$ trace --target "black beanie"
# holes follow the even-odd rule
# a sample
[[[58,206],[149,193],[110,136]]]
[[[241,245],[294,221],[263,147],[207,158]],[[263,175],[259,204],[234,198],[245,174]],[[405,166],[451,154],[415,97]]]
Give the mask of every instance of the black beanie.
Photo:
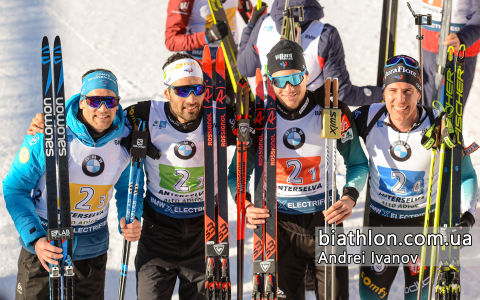
[[[284,40],[282,39],[273,47],[267,55],[267,64],[268,72],[270,75],[278,71],[285,70],[293,69],[303,71],[305,68],[305,60],[303,54],[303,49],[298,43],[288,40]]]
[[[390,84],[396,82],[405,82],[411,84],[416,88],[419,93],[422,93],[422,83],[420,77],[420,70],[408,66],[403,63],[404,62],[400,62],[395,65],[385,68],[383,83],[383,90]]]

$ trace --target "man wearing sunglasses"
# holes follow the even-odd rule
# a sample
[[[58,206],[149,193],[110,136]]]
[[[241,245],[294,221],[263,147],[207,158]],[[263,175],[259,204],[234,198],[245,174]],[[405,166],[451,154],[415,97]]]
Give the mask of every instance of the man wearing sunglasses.
[[[324,105],[324,90],[322,86],[314,92],[306,90],[309,77],[302,49],[297,43],[287,40],[280,40],[268,54],[268,74],[277,98],[277,136],[284,137],[277,140],[277,180],[278,222],[277,230],[279,266],[278,285],[279,299],[305,299],[305,289],[304,280],[307,269],[314,279],[317,299],[323,299],[324,291],[324,267],[316,266],[315,249],[315,227],[324,227],[325,219],[322,213],[325,209],[324,200],[325,196],[324,167],[325,140],[321,137],[322,125],[321,111]],[[359,194],[365,183],[368,171],[367,160],[362,150],[351,112],[346,104],[339,100],[339,106],[342,111],[342,137],[338,144],[338,149],[346,164],[346,184],[342,192],[342,197],[324,213],[329,223],[337,222],[337,232],[343,232],[343,221],[350,216]],[[335,299],[348,299],[348,267],[336,267]],[[247,200],[246,205],[247,228],[255,229],[257,224],[261,224],[268,215],[268,209],[255,208],[251,202]],[[229,186],[233,196],[236,194],[236,169],[234,157],[229,168]]]
[[[422,146],[422,134],[431,127],[439,113],[430,107],[419,105],[422,87],[419,75],[419,63],[414,59],[405,55],[399,55],[386,60],[383,90],[384,103],[363,106],[354,111],[355,123],[367,149],[370,169],[370,202],[369,227],[424,227],[425,209],[428,196],[428,188],[431,152]],[[359,286],[361,299],[387,299],[392,284],[398,271],[398,266],[386,266],[380,263],[376,263],[371,266],[364,266],[360,268]],[[471,227],[475,223],[474,214],[478,195],[476,174],[471,162],[470,156],[466,155],[462,161],[462,194],[461,205],[462,213],[460,226]],[[405,299],[417,299],[420,262],[411,262],[404,266],[405,284]],[[427,299],[428,295],[429,268],[424,271],[422,299]],[[434,221],[433,212],[435,208],[436,187],[432,194],[432,202],[430,220]],[[434,183],[435,188],[438,174],[435,170]]]
[[[152,144],[163,153],[159,160],[145,159],[145,168],[147,179],[147,188],[143,218],[143,231],[139,242],[135,263],[137,279],[137,291],[138,299],[171,299],[177,278],[180,282],[179,289],[180,300],[205,299],[204,201],[203,182],[204,174],[203,119],[202,108],[205,92],[202,69],[197,61],[189,54],[177,53],[169,57],[163,67],[165,88],[164,95],[167,101],[143,101],[124,109],[129,127],[138,118],[147,121]],[[232,107],[227,102],[227,123],[235,125],[235,115]],[[235,145],[236,141],[231,126],[227,126],[227,145]]]
[[[115,196],[121,233],[126,239],[133,242],[139,239],[142,228],[138,219],[126,226],[125,221],[127,194],[118,186],[128,186],[129,152],[120,145],[120,139],[128,133],[119,101],[117,79],[109,70],[98,69],[87,72],[83,77],[81,92],[71,97],[66,103],[67,140],[68,144],[71,215],[71,220],[74,231],[74,245],[73,254],[75,278],[75,298],[80,299],[104,299],[105,276],[109,238],[107,220],[110,202],[113,196],[114,185],[117,192]],[[63,258],[62,249],[54,246],[47,241],[46,232],[48,225],[45,175],[44,140],[43,129],[43,117],[39,113],[34,119],[30,128],[7,176],[3,181],[3,189],[7,208],[20,235],[21,252],[19,257],[16,299],[49,299],[49,264],[54,264]],[[136,216],[140,220],[144,204],[138,200],[136,208]],[[127,180],[118,180],[125,169]],[[143,194],[143,181],[141,181],[139,193]]]
[[[349,105],[357,106],[374,103],[381,102],[381,87],[367,86],[361,87],[352,85],[345,62],[345,55],[341,38],[336,28],[330,24],[325,24],[320,21],[324,16],[324,10],[318,0],[290,0],[289,6],[303,6],[305,20],[300,23],[301,30],[300,43],[304,51],[305,62],[310,75],[307,81],[307,90],[314,91],[323,85],[326,78],[339,78],[339,98]],[[275,44],[280,40],[281,36],[285,5],[286,0],[275,0],[270,12],[262,17],[261,11],[265,7],[261,7],[259,11],[255,5],[252,17],[242,33],[237,60],[237,65],[241,74],[246,77],[254,76],[257,68],[265,72],[264,68],[267,63],[267,55]]]

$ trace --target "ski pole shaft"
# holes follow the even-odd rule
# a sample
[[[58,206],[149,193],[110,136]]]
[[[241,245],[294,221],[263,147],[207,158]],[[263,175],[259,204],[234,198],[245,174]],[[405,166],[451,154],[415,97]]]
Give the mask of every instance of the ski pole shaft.
[[[322,136],[325,140],[325,198],[324,202],[325,208],[325,213],[329,208],[329,140],[327,137],[328,128],[328,123],[326,120],[328,116],[329,112],[326,110],[330,108],[330,96],[331,82],[331,78],[327,78],[324,85],[325,89],[324,108],[322,111],[323,112],[322,119]],[[329,299],[328,280],[328,265],[326,262],[324,273],[324,299]],[[329,234],[329,224],[325,218],[324,226],[325,234]],[[325,254],[328,258],[328,247],[326,244],[325,249]]]
[[[336,205],[335,204],[337,200],[336,179],[336,161],[337,143],[337,139],[333,137],[332,142],[332,205]],[[332,84],[333,103],[332,104],[333,110],[338,110],[334,112],[341,114],[341,112],[338,108],[338,95],[339,83],[338,78],[334,78]],[[331,278],[331,299],[334,300],[335,294],[335,284],[336,270],[335,265],[332,265]],[[336,231],[336,222],[332,224],[332,231]],[[334,245],[332,245],[332,254],[335,255],[336,249]],[[340,132],[340,128],[337,128],[336,130],[337,136]]]

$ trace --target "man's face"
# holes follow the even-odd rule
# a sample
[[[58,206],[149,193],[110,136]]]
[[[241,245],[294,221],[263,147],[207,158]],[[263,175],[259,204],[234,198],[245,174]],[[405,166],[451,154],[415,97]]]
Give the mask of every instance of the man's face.
[[[115,117],[116,111],[118,110],[119,106],[117,106],[109,110],[103,102],[101,108],[93,108],[86,104],[86,99],[82,99],[80,102],[80,109],[82,109],[84,120],[90,125],[98,132],[102,132],[110,127]],[[96,89],[89,92],[86,96],[110,96],[114,97],[118,96],[112,91],[107,89]]]
[[[416,106],[421,97],[421,95],[413,85],[405,82],[396,82],[388,85],[384,90],[383,95],[386,105],[388,111],[392,120],[393,121],[402,122],[408,120],[415,122],[416,120]]]
[[[200,110],[203,104],[204,94],[197,96],[193,93],[192,93],[186,98],[175,95],[173,88],[169,88],[164,91],[164,95],[167,100],[169,100],[171,113],[178,118],[181,123],[187,123],[193,121],[197,118],[200,113]],[[187,77],[176,80],[171,86],[183,86],[188,85],[203,84],[203,79],[198,77]]]
[[[295,86],[291,85],[288,81],[284,88],[279,88],[272,84],[275,93],[280,102],[287,108],[291,110],[296,109],[301,103],[304,98],[306,91],[306,84],[308,81],[309,75],[305,73],[303,81],[299,84]],[[302,72],[300,70],[296,70],[290,69],[292,70],[284,70],[278,71],[270,75],[273,77],[277,77],[289,75]]]

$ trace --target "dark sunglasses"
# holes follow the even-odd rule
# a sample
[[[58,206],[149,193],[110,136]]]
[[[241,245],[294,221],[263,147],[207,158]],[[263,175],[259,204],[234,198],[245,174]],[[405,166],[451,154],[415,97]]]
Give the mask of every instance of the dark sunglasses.
[[[199,96],[205,93],[206,88],[205,84],[186,85],[182,86],[175,86],[167,84],[165,84],[166,86],[171,87],[174,91],[175,95],[185,98],[189,96],[193,92],[195,96]]]
[[[419,69],[420,67],[419,63],[413,58],[405,55],[399,55],[392,57],[387,60],[386,63],[385,67],[389,67],[393,66],[397,64],[403,60],[404,64],[412,68]]]
[[[289,75],[275,77],[271,77],[269,73],[268,76],[273,85],[277,87],[278,88],[283,88],[286,86],[287,82],[289,83],[293,86],[295,86],[299,84],[304,80],[304,76],[306,72],[306,67],[302,72],[296,73]]]
[[[119,103],[120,99],[120,97],[105,96],[89,96],[81,95],[82,98],[86,100],[87,105],[93,108],[99,108],[104,104],[109,109],[111,109],[117,107]]]

